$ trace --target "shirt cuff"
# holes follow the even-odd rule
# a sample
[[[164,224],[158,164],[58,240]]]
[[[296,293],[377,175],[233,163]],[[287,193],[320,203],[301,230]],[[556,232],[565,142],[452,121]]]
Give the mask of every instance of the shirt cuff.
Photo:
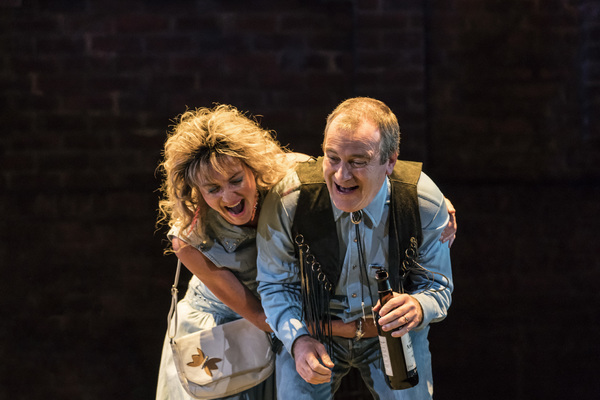
[[[284,345],[290,354],[292,354],[292,348],[294,343],[297,338],[301,336],[310,334],[308,330],[305,326],[302,321],[294,318],[289,320],[284,323],[282,327],[278,330],[277,335]]]
[[[441,316],[436,312],[437,308],[437,304],[436,300],[429,296],[423,293],[418,293],[416,294],[411,294],[412,297],[416,299],[419,303],[421,307],[423,315],[423,318],[420,324],[413,330],[417,331],[421,330],[429,325],[432,321],[437,320],[441,320],[446,316]]]

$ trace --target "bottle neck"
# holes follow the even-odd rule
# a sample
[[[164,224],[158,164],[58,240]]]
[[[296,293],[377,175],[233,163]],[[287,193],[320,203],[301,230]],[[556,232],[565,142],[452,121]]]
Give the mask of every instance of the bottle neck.
[[[386,304],[393,296],[393,294],[391,290],[386,290],[384,291],[379,291],[379,295],[380,301],[382,305]]]
[[[388,273],[385,269],[381,268],[376,272],[376,278],[378,285],[379,292],[380,291],[388,290],[391,290],[391,286],[389,282],[389,275]]]

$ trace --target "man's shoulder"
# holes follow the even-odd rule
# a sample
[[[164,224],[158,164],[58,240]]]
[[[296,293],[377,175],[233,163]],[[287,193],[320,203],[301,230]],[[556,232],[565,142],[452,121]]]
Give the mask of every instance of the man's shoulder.
[[[424,201],[440,206],[443,201],[443,195],[439,188],[429,176],[425,173],[421,171],[420,176],[417,185],[417,190],[418,196],[420,201]]]
[[[297,195],[303,186],[318,184],[325,184],[322,167],[322,157],[317,158],[312,158],[306,161],[297,163],[294,169],[288,172],[271,190],[271,192],[275,192],[279,197],[283,198],[295,193]]]
[[[439,219],[439,221],[446,221],[448,217],[446,209],[443,195],[441,191],[429,176],[422,172],[417,187],[418,200],[422,226],[425,227],[429,226],[431,222]]]
[[[422,170],[422,162],[417,162],[401,160],[397,160],[396,164],[390,178],[391,182],[400,182],[413,185],[416,185],[420,177]]]
[[[280,181],[273,186],[269,192],[269,196],[275,196],[283,199],[290,196],[291,194],[296,193],[300,190],[302,184],[298,176],[297,170],[293,169],[288,172]]]
[[[312,158],[304,162],[297,163],[296,168],[296,172],[298,176],[299,180],[303,184],[313,184],[324,183],[323,170],[323,157],[319,157],[317,158]]]

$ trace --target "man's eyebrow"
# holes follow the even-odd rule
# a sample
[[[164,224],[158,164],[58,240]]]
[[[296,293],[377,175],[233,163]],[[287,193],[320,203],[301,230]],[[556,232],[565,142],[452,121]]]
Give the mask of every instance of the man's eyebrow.
[[[350,158],[353,159],[361,159],[370,160],[374,157],[368,153],[357,153],[355,154],[350,154]]]
[[[372,160],[375,156],[376,155],[371,155],[367,153],[357,153],[355,154],[350,154],[349,157],[351,159],[363,159],[368,161]],[[324,152],[330,155],[336,155],[337,157],[338,153],[336,151],[331,149],[326,148],[325,147]]]
[[[368,153],[361,153],[359,154],[351,154],[351,157],[360,158],[372,158],[372,156]]]

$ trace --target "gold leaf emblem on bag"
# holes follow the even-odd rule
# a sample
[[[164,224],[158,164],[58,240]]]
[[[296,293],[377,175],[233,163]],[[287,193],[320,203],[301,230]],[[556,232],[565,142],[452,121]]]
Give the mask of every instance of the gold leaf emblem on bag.
[[[192,354],[192,362],[187,363],[187,366],[204,368],[204,371],[212,378],[212,374],[211,370],[218,370],[216,363],[223,360],[219,358],[211,358],[205,355],[201,349],[197,347],[198,354]]]

